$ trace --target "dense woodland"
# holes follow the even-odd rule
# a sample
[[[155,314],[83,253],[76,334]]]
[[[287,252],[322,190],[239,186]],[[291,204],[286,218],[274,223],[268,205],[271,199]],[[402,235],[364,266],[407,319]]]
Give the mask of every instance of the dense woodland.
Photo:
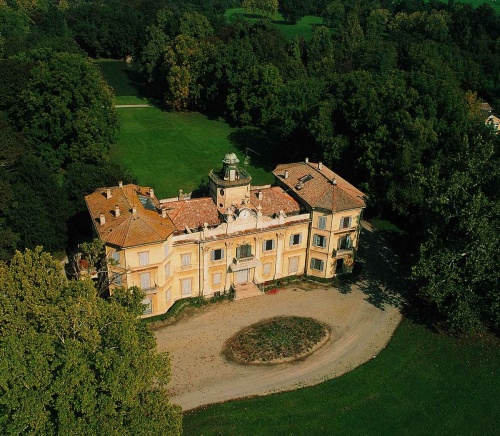
[[[324,25],[316,27],[311,41],[296,37],[288,41],[267,17],[254,23],[237,16],[224,18],[224,10],[242,3],[229,0],[37,0],[0,0],[0,259],[13,264],[5,266],[1,286],[14,290],[19,267],[47,270],[43,255],[35,251],[11,260],[16,249],[35,249],[39,244],[52,253],[66,250],[78,232],[78,216],[84,211],[83,196],[97,188],[131,178],[122,169],[108,161],[108,152],[119,128],[111,91],[90,58],[132,56],[149,91],[167,110],[193,110],[224,118],[233,125],[260,127],[270,139],[269,158],[273,163],[309,159],[322,161],[367,193],[369,199],[368,216],[378,215],[396,223],[411,236],[405,255],[410,266],[407,279],[409,307],[418,309],[430,321],[453,331],[496,330],[500,329],[500,262],[499,137],[485,121],[481,100],[500,109],[500,19],[488,4],[475,9],[466,3],[408,0],[280,0],[245,1],[248,12],[270,17],[278,10],[292,24],[308,13],[323,17]],[[66,292],[75,299],[89,291],[66,283],[62,292],[43,304],[52,305]],[[78,398],[73,405],[51,405],[54,416],[84,403]],[[23,325],[1,325],[1,333],[23,330]],[[2,417],[12,412],[6,407],[4,390],[0,410]],[[7,429],[8,419],[1,418],[0,428]]]

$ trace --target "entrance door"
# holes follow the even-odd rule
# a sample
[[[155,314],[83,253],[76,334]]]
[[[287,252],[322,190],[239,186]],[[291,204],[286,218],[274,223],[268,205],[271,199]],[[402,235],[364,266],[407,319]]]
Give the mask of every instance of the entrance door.
[[[336,264],[336,274],[342,273],[343,272],[344,260],[343,258],[339,258],[341,259],[337,259]]]
[[[244,283],[248,282],[249,270],[247,269],[239,271],[236,272],[236,284]]]

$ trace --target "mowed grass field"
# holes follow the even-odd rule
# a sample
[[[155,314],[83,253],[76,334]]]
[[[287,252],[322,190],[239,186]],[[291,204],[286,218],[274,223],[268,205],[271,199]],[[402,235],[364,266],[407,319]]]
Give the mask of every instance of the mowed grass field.
[[[284,393],[215,405],[185,413],[184,418],[184,435],[190,435],[384,435],[497,435],[500,428],[500,348],[498,339],[475,337],[464,340],[437,334],[420,325],[404,319],[385,350],[369,362],[342,377],[324,382],[317,386]]]
[[[191,112],[171,113],[152,107],[147,108],[117,108],[121,127],[118,142],[111,148],[111,159],[123,165],[142,185],[155,187],[155,194],[161,198],[176,196],[181,188],[186,193],[198,188],[202,179],[208,180],[209,170],[222,168],[222,159],[227,152],[235,152],[240,160],[240,166],[244,167],[252,176],[254,185],[273,183],[274,177],[268,171],[269,167],[256,166],[252,165],[244,166],[244,144],[239,145],[233,138],[239,137],[238,133],[247,132],[241,129],[231,128],[227,123],[211,120],[202,114]]]
[[[284,20],[280,13],[275,18],[272,22],[279,29],[283,32],[286,37],[290,40],[296,35],[304,37],[305,40],[310,40],[312,36],[314,26],[322,24],[322,18],[315,16],[306,16],[303,18],[295,25],[287,24]],[[251,21],[257,21],[261,19],[260,16],[245,14],[245,8],[232,8],[227,10],[225,14],[228,19],[237,15],[241,15]]]

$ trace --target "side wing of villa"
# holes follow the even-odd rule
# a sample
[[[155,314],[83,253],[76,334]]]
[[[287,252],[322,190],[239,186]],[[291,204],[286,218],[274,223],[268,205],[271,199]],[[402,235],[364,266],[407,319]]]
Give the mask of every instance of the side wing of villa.
[[[252,186],[251,176],[239,166],[237,156],[229,152],[223,160],[222,169],[209,174],[209,197],[192,199],[180,193],[178,198],[160,200],[156,197],[152,188],[129,184],[99,189],[85,198],[96,235],[104,242],[109,263],[108,270],[112,289],[117,286],[138,286],[146,292],[144,316],[158,315],[167,311],[177,299],[200,295],[211,297],[235,288],[237,298],[259,294],[257,285],[283,277],[305,275],[327,278],[352,271],[358,245],[362,212],[365,206],[365,195],[321,163],[302,162],[279,165],[273,172],[277,181],[274,185]]]

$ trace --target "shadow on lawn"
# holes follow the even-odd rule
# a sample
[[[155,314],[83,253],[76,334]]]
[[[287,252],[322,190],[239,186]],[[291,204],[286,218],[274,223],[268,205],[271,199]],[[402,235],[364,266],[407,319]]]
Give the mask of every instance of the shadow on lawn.
[[[389,305],[401,308],[405,300],[404,289],[403,271],[397,256],[379,231],[370,229],[364,227],[362,233],[360,247],[358,253],[358,265],[353,272],[352,276],[339,277],[336,284],[340,292],[344,293],[348,293],[352,284],[355,284],[361,291],[367,295],[367,301],[379,308],[383,310],[385,305]]]
[[[249,160],[254,167],[258,168],[262,168],[267,171],[272,171],[274,168],[274,148],[266,133],[260,129],[252,127],[244,127],[232,131],[229,136],[230,141],[240,152],[249,157]]]

